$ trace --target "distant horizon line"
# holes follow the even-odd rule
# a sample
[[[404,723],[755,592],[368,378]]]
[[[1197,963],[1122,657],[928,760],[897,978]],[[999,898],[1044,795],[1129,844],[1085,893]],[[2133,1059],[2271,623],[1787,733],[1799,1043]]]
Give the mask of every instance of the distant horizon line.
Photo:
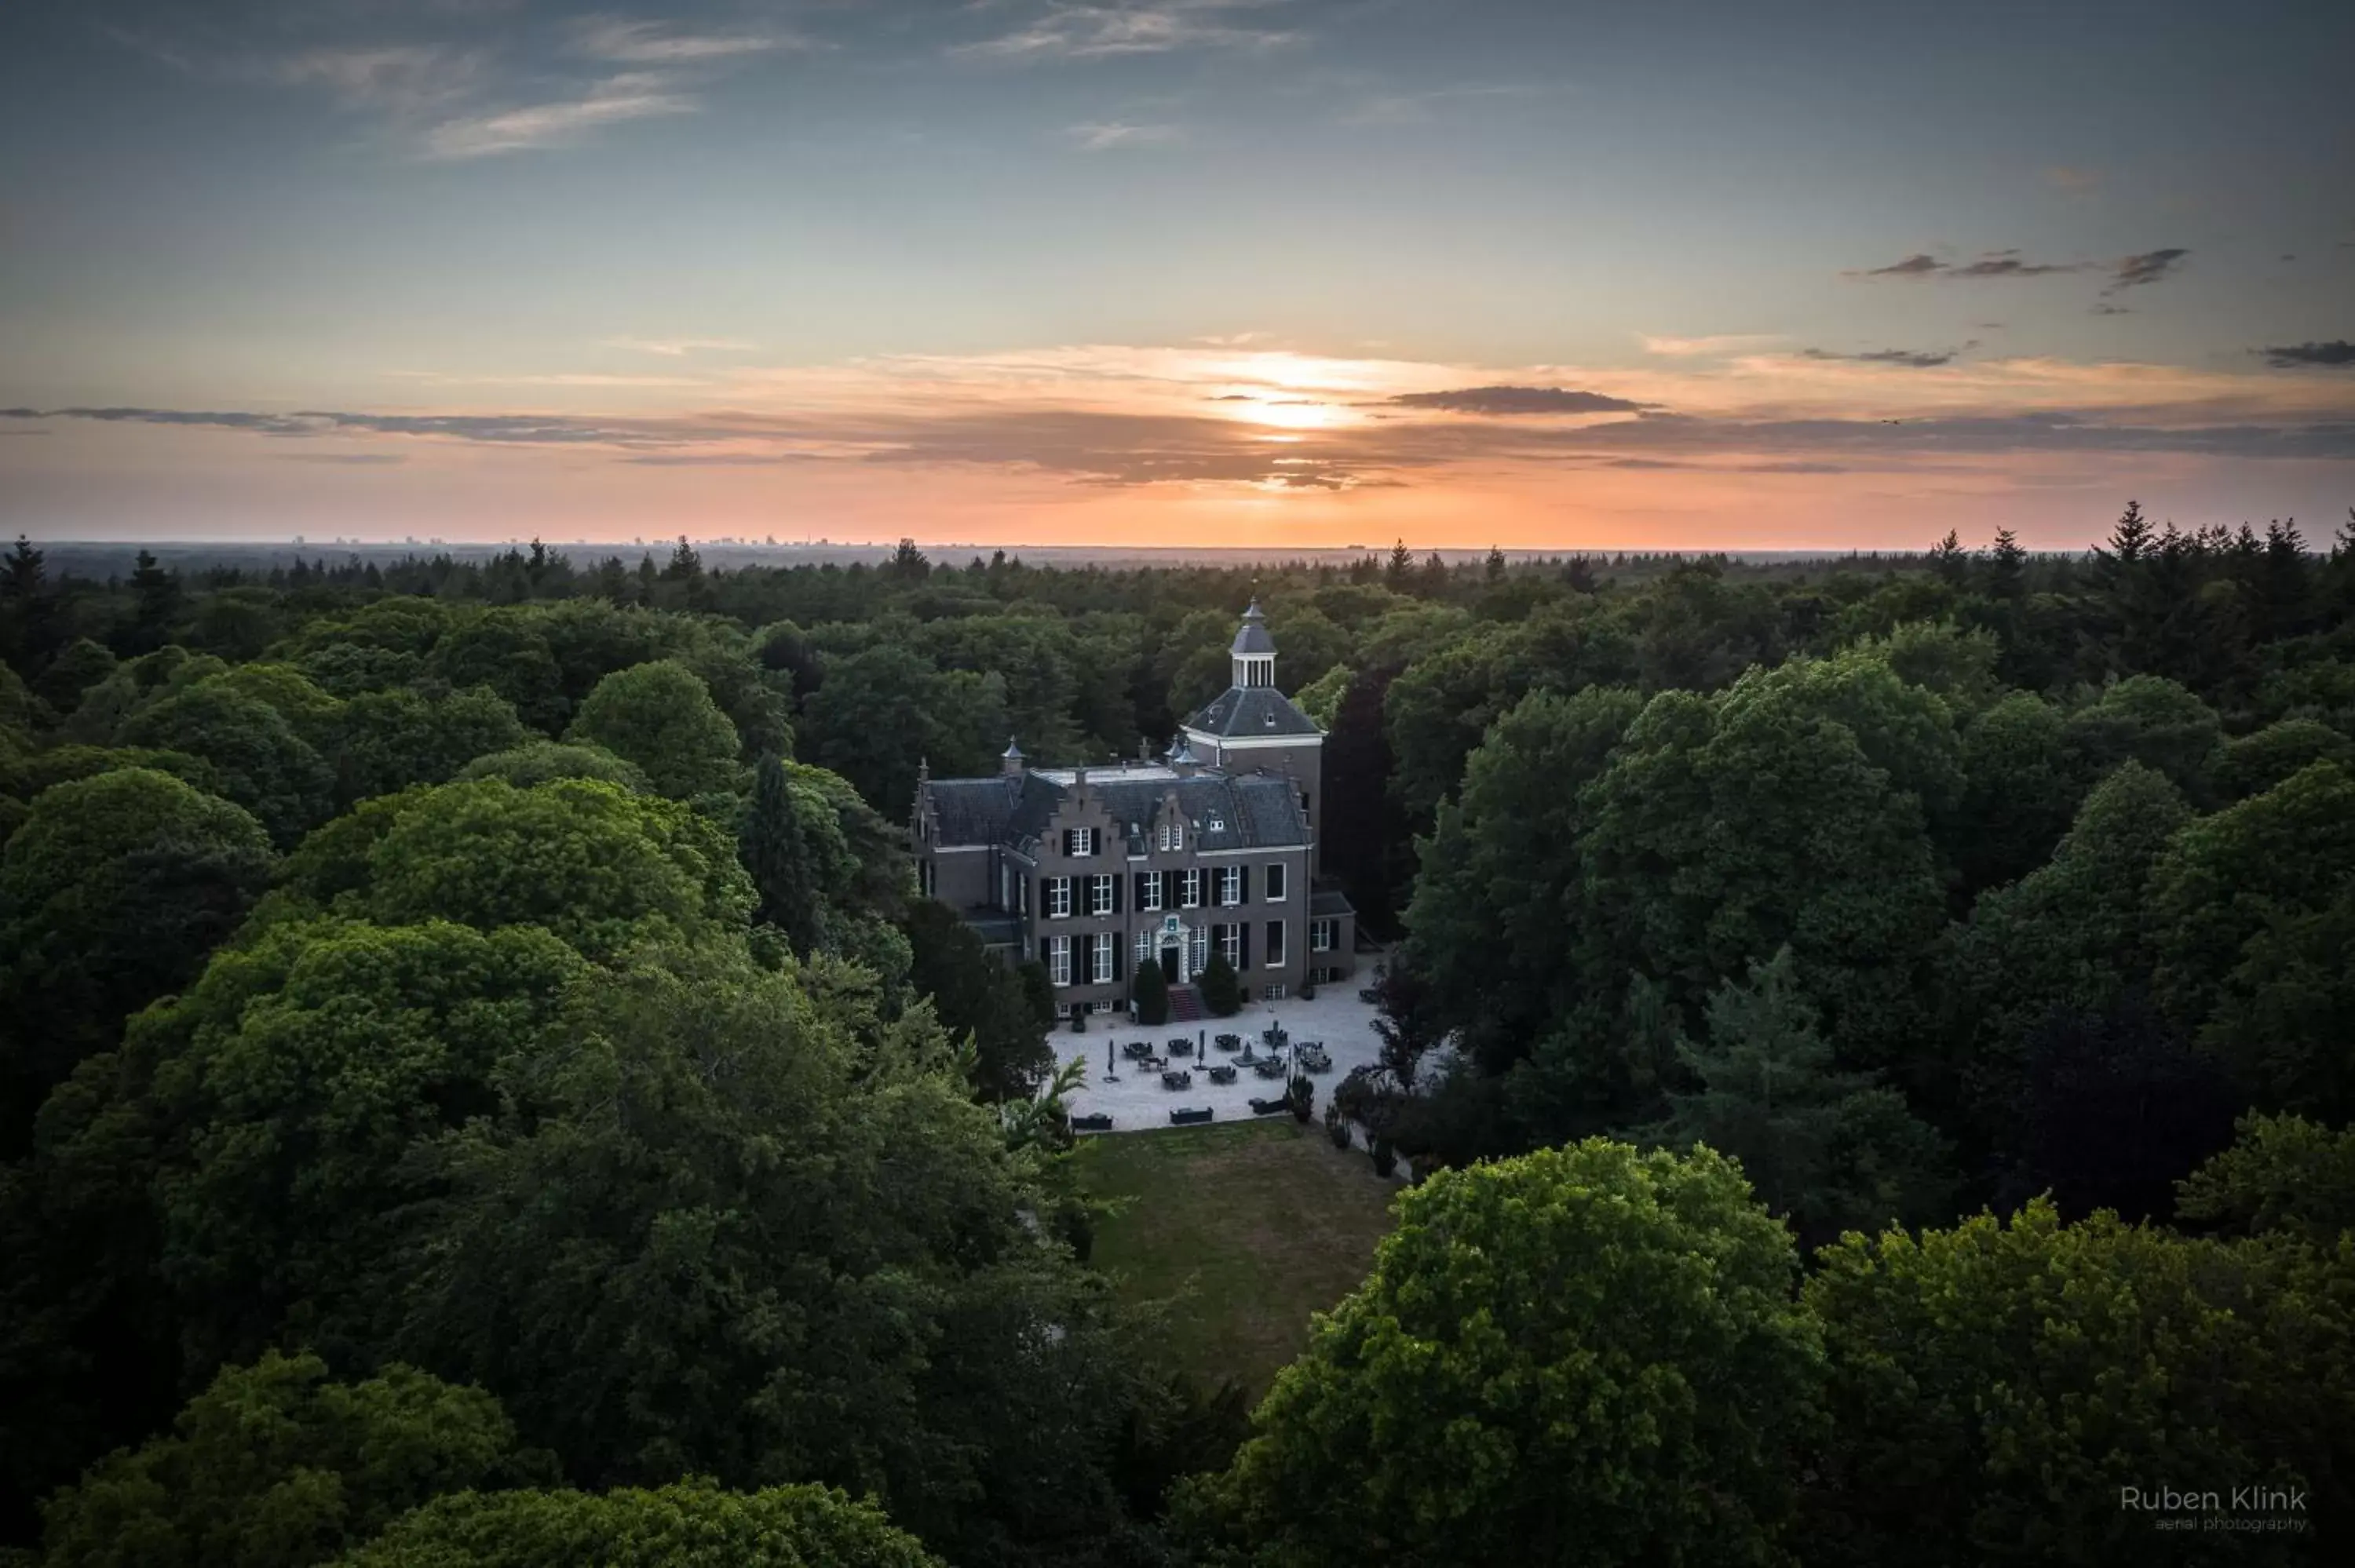
[[[315,540],[301,535],[282,539],[182,537],[164,538],[47,538],[23,534],[32,546],[48,549],[125,550],[308,551],[402,556],[422,554],[493,554],[536,544],[550,551],[654,552],[675,546],[682,536],[695,548],[776,556],[858,555],[894,551],[905,538],[939,566],[945,553],[1093,558],[1109,556],[1161,561],[1348,561],[1389,556],[1397,546],[1180,546],[1104,544],[1003,544],[965,541],[929,541],[911,535],[887,540],[747,541],[739,536],[676,535],[623,541],[535,537],[474,539]],[[1928,555],[1934,546],[1441,546],[1407,545],[1418,563],[1435,554],[1445,563],[1476,562],[1500,552],[1508,562],[1623,556],[1795,559]],[[2029,556],[2080,555],[2094,547],[2090,544],[2081,548],[2026,548]]]

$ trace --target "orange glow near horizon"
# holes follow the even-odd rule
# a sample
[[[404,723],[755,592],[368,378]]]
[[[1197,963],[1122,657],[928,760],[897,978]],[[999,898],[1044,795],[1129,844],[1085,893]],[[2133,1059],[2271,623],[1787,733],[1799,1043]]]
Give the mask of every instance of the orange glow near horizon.
[[[2008,525],[2032,547],[2077,548],[2102,534],[2126,495],[2188,522],[2331,512],[2343,461],[2269,454],[2270,433],[2350,415],[2345,378],[2021,358],[1911,370],[1769,354],[1746,342],[1714,358],[1680,341],[1630,366],[1494,367],[1235,349],[1098,346],[712,371],[648,389],[530,382],[531,415],[470,387],[464,401],[353,411],[218,416],[108,409],[0,422],[26,439],[0,441],[0,472],[40,532],[112,536],[635,539],[690,535],[1271,549],[1411,544],[1452,548],[1918,548],[1951,527],[1976,542]]]

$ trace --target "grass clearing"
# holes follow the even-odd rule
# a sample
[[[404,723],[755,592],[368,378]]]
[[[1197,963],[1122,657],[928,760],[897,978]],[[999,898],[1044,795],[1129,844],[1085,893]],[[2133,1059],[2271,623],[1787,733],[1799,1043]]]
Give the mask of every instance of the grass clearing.
[[[1168,1347],[1172,1362],[1213,1383],[1234,1377],[1255,1400],[1305,1344],[1311,1313],[1328,1309],[1363,1280],[1378,1242],[1391,1229],[1390,1202],[1398,1187],[1376,1176],[1363,1150],[1336,1150],[1319,1124],[1303,1128],[1286,1117],[1090,1139],[1078,1154],[1083,1179],[1092,1193],[1121,1206],[1098,1225],[1092,1257],[1131,1302],[1166,1304]]]

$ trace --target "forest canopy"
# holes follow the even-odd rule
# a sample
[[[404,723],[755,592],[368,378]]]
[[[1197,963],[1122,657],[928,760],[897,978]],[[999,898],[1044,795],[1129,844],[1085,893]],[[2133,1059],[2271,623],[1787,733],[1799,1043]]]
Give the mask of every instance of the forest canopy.
[[[464,557],[138,560],[117,577],[57,573],[26,539],[0,567],[0,1547],[29,1564],[868,1563],[911,1564],[2147,1561],[2152,1537],[2116,1489],[2194,1468],[2303,1492],[2319,1521],[2355,1510],[2355,523],[2317,548],[2292,524],[2179,531],[2128,508],[2098,550],[1830,557],[1385,556],[1226,568],[932,562],[911,543],[872,565],[709,567],[690,544],[634,562],[520,547]],[[1185,1377],[1094,1266],[1040,987],[916,887],[901,830],[918,775],[994,774],[1007,735],[1044,761],[1135,756],[1226,684],[1234,616],[1256,594],[1278,646],[1277,682],[1325,726],[1323,867],[1386,948],[1381,1065],[1334,1097],[1414,1179],[1371,1270],[1250,1418]]]

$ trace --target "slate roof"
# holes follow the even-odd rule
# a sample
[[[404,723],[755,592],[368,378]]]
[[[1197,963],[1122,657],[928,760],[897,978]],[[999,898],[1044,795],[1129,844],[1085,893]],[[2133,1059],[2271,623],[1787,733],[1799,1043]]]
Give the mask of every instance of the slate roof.
[[[1227,738],[1240,738],[1251,736],[1314,736],[1321,733],[1316,724],[1285,696],[1273,687],[1232,687],[1184,721],[1184,727]]]
[[[1263,615],[1254,599],[1243,614],[1242,622],[1231,646],[1231,653],[1236,655],[1273,655],[1276,652],[1275,645],[1264,624]]]
[[[1172,790],[1196,828],[1189,847],[1198,850],[1302,846],[1309,841],[1292,780],[1277,775],[1206,772],[1181,779],[1164,768],[1091,771],[1086,787],[1128,835],[1131,853],[1144,853],[1154,815],[1165,795]],[[929,780],[924,786],[939,825],[935,842],[943,846],[1002,843],[1022,845],[1039,838],[1071,787],[1049,773],[1033,771],[1016,780],[1002,778]]]
[[[1313,888],[1309,906],[1310,915],[1319,916],[1355,915],[1354,907],[1345,894],[1337,886],[1325,885]]]
[[[1009,947],[1020,943],[1023,922],[1018,915],[998,913],[985,909],[970,909],[960,912],[963,918],[986,946]]]

